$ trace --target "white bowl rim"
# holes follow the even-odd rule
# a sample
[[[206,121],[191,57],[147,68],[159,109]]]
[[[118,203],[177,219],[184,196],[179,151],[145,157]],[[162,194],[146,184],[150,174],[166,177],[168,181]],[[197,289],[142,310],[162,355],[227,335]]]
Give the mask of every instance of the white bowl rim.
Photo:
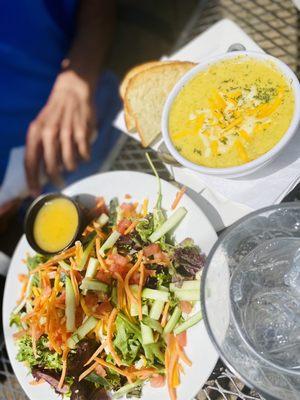
[[[161,126],[163,139],[172,156],[182,165],[198,172],[211,175],[228,176],[240,176],[244,174],[250,173],[256,170],[275,157],[286,145],[296,132],[300,121],[300,84],[296,75],[283,61],[266,53],[254,51],[234,51],[207,58],[204,62],[200,63],[187,72],[175,85],[169,95],[165,103],[162,115]],[[293,116],[290,124],[287,130],[279,141],[270,150],[254,160],[238,166],[223,168],[212,168],[199,165],[190,161],[185,158],[177,151],[170,138],[168,128],[169,113],[174,100],[185,84],[189,81],[199,72],[205,69],[211,65],[224,60],[234,58],[239,56],[245,56],[253,59],[260,60],[272,61],[283,74],[291,85],[294,94],[295,102],[295,106]]]

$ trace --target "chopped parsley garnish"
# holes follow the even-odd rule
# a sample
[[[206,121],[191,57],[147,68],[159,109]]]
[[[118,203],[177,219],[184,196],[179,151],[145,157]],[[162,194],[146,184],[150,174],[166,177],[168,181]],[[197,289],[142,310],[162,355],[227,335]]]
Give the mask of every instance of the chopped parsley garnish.
[[[228,143],[228,138],[224,137],[222,137],[218,140],[225,145]]]
[[[193,152],[198,154],[201,155],[202,155],[202,154],[201,150],[197,149],[194,149]]]
[[[278,93],[278,89],[274,87],[259,87],[258,85],[257,90],[257,94],[253,97],[256,99],[262,102],[263,103],[269,103]]]

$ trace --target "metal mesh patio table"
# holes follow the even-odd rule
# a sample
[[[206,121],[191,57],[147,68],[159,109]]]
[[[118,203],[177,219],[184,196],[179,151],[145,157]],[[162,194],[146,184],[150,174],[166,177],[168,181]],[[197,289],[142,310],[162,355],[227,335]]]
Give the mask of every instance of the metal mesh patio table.
[[[201,0],[198,5],[190,20],[177,41],[176,48],[179,48],[222,18],[230,18],[240,26],[265,51],[285,61],[299,76],[300,70],[299,28],[300,20],[299,15],[291,0]],[[197,400],[236,400],[241,399],[245,400],[262,399],[259,395],[248,388],[237,378],[219,361],[209,379],[197,396]],[[103,170],[132,170],[150,172],[149,167],[145,159],[145,152],[135,140],[123,137],[120,141],[112,158],[104,165]],[[9,362],[3,340],[0,344],[0,400],[22,400],[26,397],[14,375]],[[172,179],[167,170],[159,160],[154,152],[150,151],[152,157],[161,177],[168,180]],[[300,200],[300,186],[298,185],[284,200],[291,201]]]

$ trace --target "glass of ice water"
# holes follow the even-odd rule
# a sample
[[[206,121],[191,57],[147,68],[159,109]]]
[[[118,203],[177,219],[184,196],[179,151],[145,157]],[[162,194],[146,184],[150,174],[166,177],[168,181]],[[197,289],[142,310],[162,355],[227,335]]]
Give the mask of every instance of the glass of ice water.
[[[288,400],[300,400],[300,204],[292,203],[268,208],[251,214],[241,220],[223,234],[211,252],[202,279],[202,306],[205,323],[211,338],[227,366],[250,386],[255,388],[266,398]]]

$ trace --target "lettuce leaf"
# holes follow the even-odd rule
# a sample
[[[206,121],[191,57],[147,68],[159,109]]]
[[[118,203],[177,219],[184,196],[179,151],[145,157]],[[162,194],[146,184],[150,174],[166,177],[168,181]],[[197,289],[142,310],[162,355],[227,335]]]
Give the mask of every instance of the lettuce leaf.
[[[141,345],[137,336],[135,330],[133,330],[131,326],[118,316],[116,320],[116,330],[117,334],[114,340],[114,346],[121,352],[122,356],[122,361],[127,364],[130,364],[136,359],[141,347]]]
[[[21,317],[20,314],[18,314],[12,313],[10,317],[10,326],[16,325],[15,326],[20,328],[21,327],[22,327],[21,321]]]
[[[48,341],[46,337],[42,336],[37,342],[37,358],[35,358],[32,347],[32,338],[28,335],[24,335],[17,343],[18,347],[17,360],[21,362],[25,362],[31,369],[35,366],[41,366],[45,369],[49,369],[57,371],[62,371],[62,360],[61,356],[57,353],[49,350],[48,345]]]
[[[145,243],[149,242],[148,238],[154,231],[154,221],[153,214],[150,213],[138,223],[136,227],[136,231],[138,232],[141,238]]]

